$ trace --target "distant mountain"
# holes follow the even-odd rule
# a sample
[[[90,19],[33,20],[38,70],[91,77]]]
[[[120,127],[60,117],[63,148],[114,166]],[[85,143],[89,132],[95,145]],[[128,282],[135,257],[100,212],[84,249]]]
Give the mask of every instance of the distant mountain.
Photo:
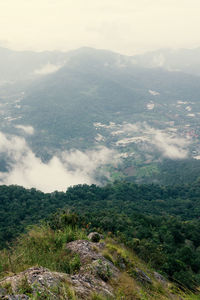
[[[166,69],[172,72],[182,72],[186,73],[200,76],[200,48],[195,48],[197,49],[179,49],[175,50],[167,49],[162,49],[155,51],[146,53],[142,55],[137,55],[133,57],[133,61],[134,61],[136,65],[144,67],[152,68],[156,68],[158,67]]]
[[[0,47],[0,67],[1,71],[0,78],[0,84],[1,86],[15,81],[31,79],[38,75],[44,75],[55,71],[64,65],[68,60],[79,56],[78,64],[80,60],[84,61],[89,54],[93,59],[103,62],[107,60],[118,65],[119,68],[131,63],[144,68],[163,68],[169,71],[183,72],[195,75],[200,75],[200,48],[192,49],[180,49],[176,50],[166,49],[162,49],[140,55],[130,56],[125,56],[104,50],[98,51],[91,48],[85,47],[72,51],[67,52],[55,51],[45,51],[41,52],[27,51],[16,51]]]
[[[0,86],[8,83],[15,82],[21,80],[23,81],[28,79],[33,78],[37,75],[41,74],[45,74],[45,67],[46,69],[46,73],[53,71],[53,65],[58,67],[63,65],[65,61],[66,53],[55,51],[50,52],[48,51],[43,52],[23,51],[15,51],[0,47]]]
[[[18,111],[21,117],[20,122],[28,123],[38,130],[44,130],[59,143],[65,139],[78,141],[79,138],[84,138],[88,141],[94,140],[96,134],[96,130],[92,123],[99,122],[107,123],[111,121],[115,122],[147,120],[147,116],[140,116],[147,111],[146,107],[149,102],[155,99],[158,104],[157,113],[159,110],[159,105],[171,104],[181,99],[197,102],[200,96],[200,78],[180,73],[172,73],[159,68],[154,69],[142,68],[134,65],[129,57],[119,55],[111,52],[84,48],[69,53],[67,57],[67,64],[56,72],[37,81],[30,87],[21,103],[22,109]],[[151,95],[156,91],[157,95]]]

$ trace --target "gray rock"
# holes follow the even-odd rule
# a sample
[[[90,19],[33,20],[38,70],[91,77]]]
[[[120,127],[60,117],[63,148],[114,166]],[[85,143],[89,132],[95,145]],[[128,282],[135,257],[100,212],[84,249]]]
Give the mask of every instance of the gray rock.
[[[101,237],[101,235],[99,233],[95,232],[91,232],[88,236],[89,240],[95,243],[98,243],[100,241]]]
[[[82,267],[81,266],[80,272],[89,272],[93,274],[94,275],[96,275],[95,270],[95,266],[101,265],[103,269],[105,266],[105,270],[110,269],[115,278],[119,272],[119,270],[108,260],[104,257],[101,253],[105,246],[104,244],[95,244],[89,241],[83,240],[78,240],[68,243],[66,246],[67,249],[78,254],[79,254],[80,259]]]
[[[109,279],[117,279],[119,275],[119,270],[108,260],[100,253],[105,247],[104,243],[95,244],[89,241],[83,240],[77,240],[79,241],[74,241],[67,244],[66,248],[74,252],[79,254],[81,262],[81,268],[79,274],[71,276],[71,281],[70,281],[76,292],[81,299],[89,299],[89,295],[92,293],[102,294],[106,297],[114,297],[113,293],[113,289],[109,283]]]
[[[154,276],[159,282],[165,286],[167,285],[167,280],[160,274],[156,272],[154,272]]]
[[[152,283],[152,281],[148,275],[144,272],[138,268],[136,268],[135,271],[136,275],[136,279],[143,283],[153,284]]]
[[[105,249],[106,245],[104,242],[99,242],[98,245],[97,245],[100,251]],[[95,244],[95,246],[96,246],[96,245]]]
[[[101,294],[105,296],[106,297],[113,297],[113,288],[108,284],[99,278],[97,278],[93,275],[89,273],[85,273],[87,274],[76,274],[72,276],[71,277],[70,282],[75,290],[78,297],[78,299],[90,299],[91,293]]]
[[[78,253],[80,257],[81,263],[84,264],[88,263],[94,260],[100,259],[102,257],[99,253],[99,249],[98,245],[86,240],[79,240],[68,243],[65,247],[73,252]]]
[[[58,286],[63,280],[67,280],[69,275],[65,274],[56,272],[52,272],[49,270],[45,268],[41,267],[33,267],[31,268],[30,268],[25,271],[13,276],[9,277],[7,277],[1,281],[1,285],[3,286],[6,284],[10,284],[14,295],[8,295],[3,298],[4,299],[28,299],[30,298],[26,298],[28,296],[22,295],[18,295],[19,291],[19,289],[23,280],[26,279],[28,284],[32,288],[33,292],[33,295],[37,291],[43,292],[51,294],[52,297],[53,295],[50,291],[50,289]],[[19,297],[17,298],[4,298],[6,297]],[[18,298],[20,297],[25,297],[25,298]]]
[[[7,284],[11,286],[13,295],[3,295],[0,299],[17,300],[26,300],[30,298],[25,295],[20,295],[20,285],[25,278],[27,284],[32,290],[33,297],[38,292],[42,295],[46,295],[52,300],[58,299],[56,292],[58,287],[64,282],[73,289],[78,299],[90,299],[93,293],[102,295],[108,298],[114,298],[114,291],[112,287],[109,283],[110,278],[117,281],[120,273],[118,269],[108,260],[101,254],[105,247],[104,243],[92,243],[91,241],[83,240],[79,240],[68,243],[66,249],[76,253],[80,256],[81,266],[79,273],[71,275],[57,272],[52,272],[46,268],[40,267],[34,267],[30,268],[25,271],[13,276],[8,277],[1,280],[2,287]],[[6,291],[2,290],[2,294]]]

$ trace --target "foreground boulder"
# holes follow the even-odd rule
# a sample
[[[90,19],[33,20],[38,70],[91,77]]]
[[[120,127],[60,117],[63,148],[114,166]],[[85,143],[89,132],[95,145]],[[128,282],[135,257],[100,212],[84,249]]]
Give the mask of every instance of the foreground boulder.
[[[98,233],[96,232],[92,232],[88,235],[88,239],[92,242],[97,243],[100,241],[101,237],[102,236]]]

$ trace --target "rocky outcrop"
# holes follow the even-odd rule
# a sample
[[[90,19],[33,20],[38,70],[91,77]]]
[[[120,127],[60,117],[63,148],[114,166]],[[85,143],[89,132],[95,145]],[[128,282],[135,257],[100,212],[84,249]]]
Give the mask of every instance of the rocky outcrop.
[[[66,245],[66,249],[78,254],[80,257],[81,267],[78,273],[72,275],[56,272],[52,272],[46,268],[40,267],[36,267],[30,268],[25,271],[13,276],[8,277],[0,281],[0,287],[1,299],[30,299],[25,295],[39,293],[48,295],[49,299],[57,299],[56,290],[62,283],[66,283],[70,287],[72,287],[79,300],[80,299],[90,299],[91,293],[101,294],[107,297],[114,297],[113,289],[109,283],[109,279],[117,279],[120,271],[100,253],[105,246],[104,243],[95,243],[85,240],[76,240],[78,241],[71,242]]]
[[[115,299],[116,292],[115,288],[119,285],[119,282],[123,282],[124,278],[128,281],[124,283],[129,289],[129,285],[134,284],[138,281],[139,291],[142,286],[148,290],[153,285],[155,280],[163,286],[163,288],[167,288],[168,282],[163,276],[156,272],[152,273],[147,270],[144,271],[134,265],[131,266],[131,273],[127,266],[130,267],[131,261],[124,258],[124,254],[117,251],[114,243],[110,248],[114,256],[118,260],[109,260],[108,249],[108,244],[106,247],[106,243],[94,243],[88,240],[77,240],[66,244],[66,252],[69,251],[78,255],[80,259],[81,265],[80,270],[74,274],[69,274],[50,271],[49,269],[42,267],[32,267],[16,275],[10,276],[0,280],[0,299],[15,300],[42,299],[48,299],[52,300],[61,299],[77,299],[87,300],[92,299],[92,295],[101,295],[108,299]],[[168,299],[180,299],[174,295],[168,292]],[[128,296],[128,298],[122,298],[125,299],[137,299]],[[137,291],[133,290],[132,296]],[[116,267],[112,261],[114,261],[118,267]]]
[[[76,292],[81,299],[87,299],[86,295],[88,298],[91,293],[100,293],[106,296],[113,296],[113,288],[109,285],[108,280],[112,278],[112,279],[116,280],[119,274],[119,271],[112,263],[102,256],[101,251],[104,249],[105,245],[104,243],[95,244],[89,241],[83,240],[78,240],[68,243],[66,246],[67,249],[78,254],[80,258],[81,262],[81,268],[78,275],[71,276],[71,283],[75,289]]]
[[[66,274],[56,272],[52,272],[47,269],[48,268],[38,267],[32,267],[34,268],[30,268],[25,271],[13,276],[7,278],[1,281],[0,282],[1,286],[3,284],[10,283],[12,289],[14,293],[18,292],[20,284],[24,281],[26,280],[27,282],[33,289],[37,287],[48,287],[50,288],[57,285],[59,281],[63,279],[64,278],[68,278]]]
[[[81,264],[86,264],[94,260],[96,260],[103,257],[99,254],[99,246],[89,241],[85,240],[78,240],[68,243],[67,242],[66,249],[67,249],[78,254],[79,254],[80,260],[81,260]]]
[[[45,293],[53,299],[55,295],[52,291],[53,289],[58,287],[61,282],[68,280],[68,275],[66,274],[56,272],[52,272],[46,268],[40,267],[32,267],[23,272],[13,276],[8,277],[0,281],[0,286],[2,286],[4,291],[7,291],[7,295],[4,294],[1,299],[30,299],[25,295],[19,295],[20,291],[28,294]],[[10,291],[14,295],[8,294]]]
[[[72,276],[70,282],[72,285],[75,292],[78,297],[78,299],[90,299],[91,294],[95,293],[98,294],[104,295],[106,297],[114,297],[113,290],[113,288],[108,284],[99,278],[92,276],[92,274],[76,274]]]

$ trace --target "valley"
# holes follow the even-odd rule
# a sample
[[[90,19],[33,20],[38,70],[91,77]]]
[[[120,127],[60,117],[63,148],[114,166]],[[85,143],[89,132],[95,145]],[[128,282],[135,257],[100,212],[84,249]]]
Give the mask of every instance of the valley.
[[[24,138],[27,144],[36,156],[40,158],[44,163],[48,163],[55,155],[61,157],[64,151],[95,151],[103,147],[115,152],[113,161],[97,167],[102,170],[95,175],[99,182],[104,183],[106,178],[110,180],[121,179],[133,180],[137,182],[158,182],[160,171],[159,165],[166,159],[175,161],[180,160],[198,160],[200,156],[199,136],[200,132],[200,77],[180,72],[174,72],[160,68],[149,68],[139,67],[133,63],[133,58],[106,51],[85,48],[66,53],[65,64],[57,70],[40,76],[33,80],[27,79],[22,85],[20,90],[15,90],[17,85],[11,85],[1,97],[1,124],[0,130],[4,133],[18,136]]]

